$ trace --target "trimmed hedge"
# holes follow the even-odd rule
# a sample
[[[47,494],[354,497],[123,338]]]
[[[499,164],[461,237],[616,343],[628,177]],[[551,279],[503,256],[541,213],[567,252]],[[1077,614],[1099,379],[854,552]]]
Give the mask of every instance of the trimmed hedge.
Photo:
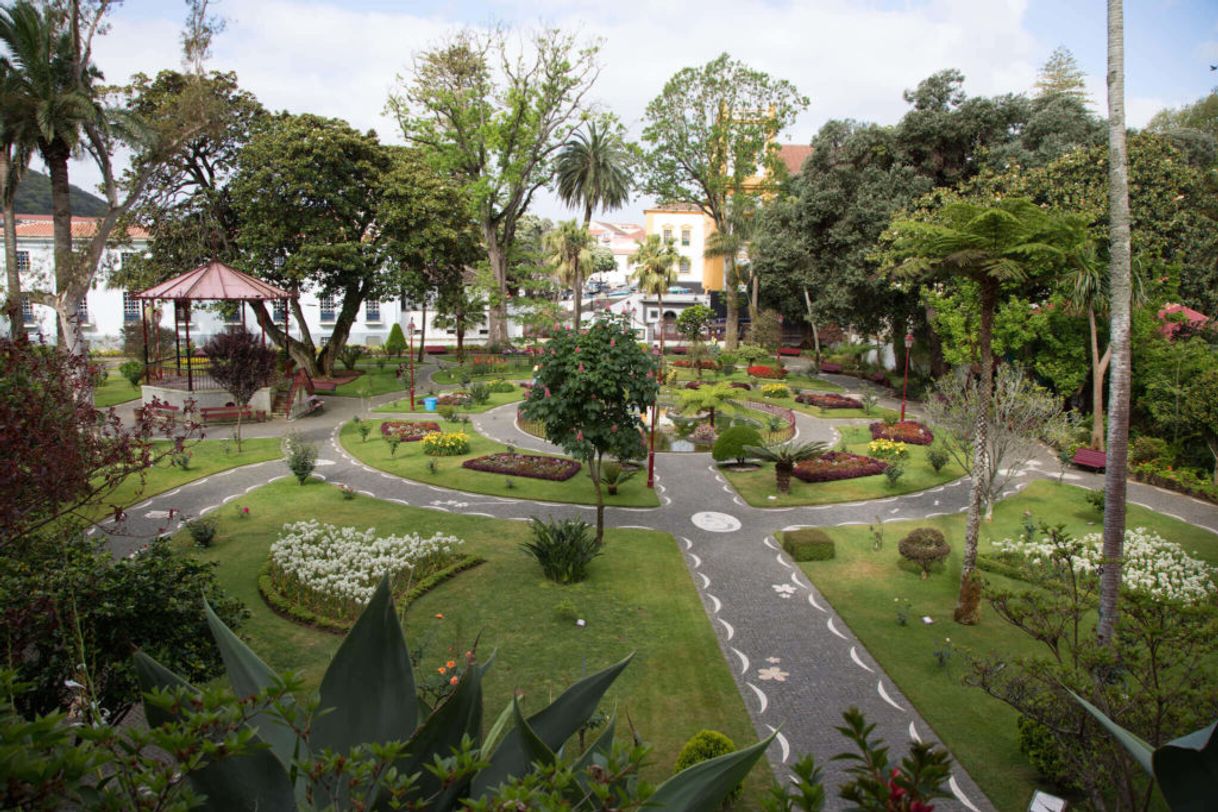
[[[782,548],[797,562],[828,560],[835,557],[835,543],[824,531],[818,528],[802,528],[797,530],[783,531],[782,536]]]
[[[888,463],[871,457],[836,451],[830,451],[815,459],[798,463],[793,472],[794,476],[805,482],[818,482],[835,481],[881,474],[888,468]]]
[[[271,610],[285,619],[335,634],[346,634],[355,621],[348,622],[320,615],[295,604],[278,592],[273,585],[269,557],[261,569],[258,579],[258,590],[264,601]],[[471,554],[460,558],[452,564],[422,579],[400,596],[394,596],[400,616],[415,600],[459,573],[486,562],[483,558]]]
[[[999,560],[978,555],[976,559],[976,567],[980,570],[1018,580],[1025,580],[1023,572],[1016,567]]]

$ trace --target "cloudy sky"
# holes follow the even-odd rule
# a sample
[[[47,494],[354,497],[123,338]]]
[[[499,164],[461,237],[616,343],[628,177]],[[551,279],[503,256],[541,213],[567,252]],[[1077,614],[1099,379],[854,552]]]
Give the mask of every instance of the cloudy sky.
[[[892,124],[905,112],[901,92],[937,70],[953,66],[964,71],[971,96],[1027,91],[1053,47],[1068,46],[1086,72],[1093,101],[1101,109],[1105,106],[1106,2],[1097,0],[732,0],[619,2],[582,0],[404,1],[396,0],[213,0],[213,9],[227,20],[227,30],[215,41],[210,68],[237,71],[242,84],[270,108],[340,117],[362,129],[375,128],[387,142],[401,140],[392,121],[383,115],[384,102],[397,77],[408,72],[412,53],[434,45],[458,27],[499,23],[523,29],[543,24],[571,28],[602,41],[602,72],[593,92],[599,104],[617,113],[637,136],[643,108],[676,69],[707,62],[723,51],[798,86],[812,103],[783,140],[806,143],[825,120],[846,117]],[[1131,126],[1143,126],[1158,109],[1191,102],[1218,85],[1218,23],[1218,4],[1210,0],[1144,0],[1126,3],[1127,117]],[[113,14],[111,31],[97,44],[96,59],[109,81],[180,64],[180,32],[186,6],[175,0],[128,0]],[[548,196],[535,206],[539,215],[570,216]],[[641,221],[642,200],[606,219]],[[73,181],[91,187],[94,178],[82,164]]]

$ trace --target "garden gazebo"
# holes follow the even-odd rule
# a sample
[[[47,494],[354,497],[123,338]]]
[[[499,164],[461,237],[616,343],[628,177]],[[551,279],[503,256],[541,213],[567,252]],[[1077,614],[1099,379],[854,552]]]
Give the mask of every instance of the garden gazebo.
[[[156,394],[164,400],[164,390],[184,391],[193,395],[198,392],[223,391],[204,370],[196,370],[194,360],[190,355],[190,324],[192,303],[200,301],[237,302],[241,307],[241,324],[245,323],[245,303],[254,301],[271,302],[284,302],[284,331],[289,329],[290,311],[286,301],[297,298],[297,294],[259,280],[219,261],[213,260],[132,296],[144,303],[141,312],[144,346],[145,381],[163,391]],[[172,301],[174,306],[174,356],[172,369],[167,369],[166,359],[161,357],[151,358],[149,351],[149,327],[159,328],[159,318],[154,315],[158,301]],[[183,372],[183,338],[187,353]]]

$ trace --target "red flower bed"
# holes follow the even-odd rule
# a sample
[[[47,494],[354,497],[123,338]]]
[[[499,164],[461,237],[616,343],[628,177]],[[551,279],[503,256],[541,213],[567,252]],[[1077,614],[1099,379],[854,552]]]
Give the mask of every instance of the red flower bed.
[[[695,390],[701,388],[703,382],[697,381],[688,381],[684,386],[685,389]]]
[[[781,356],[793,356],[797,357],[800,356],[802,351],[800,347],[794,346],[784,346],[779,348],[778,353]]]
[[[875,371],[867,376],[868,379],[874,383],[880,384],[888,387],[890,384],[887,374],[881,371]]]
[[[747,368],[747,373],[752,377],[772,379],[781,379],[786,377],[787,373],[786,368],[763,365],[754,365]]]
[[[486,472],[556,481],[565,481],[574,476],[581,468],[580,463],[569,459],[525,454],[511,454],[503,452],[467,460],[462,463],[464,468]]]
[[[794,477],[806,482],[822,482],[842,480],[880,474],[888,467],[887,463],[875,458],[836,451],[830,451],[818,458],[798,463],[793,472]]]
[[[820,371],[824,373],[840,374],[842,372],[842,368],[841,364],[826,362],[821,364]]]
[[[826,409],[849,409],[854,408],[861,409],[863,404],[858,400],[833,393],[809,393],[805,392],[795,398],[796,402]]]
[[[933,442],[934,436],[930,429],[916,421],[905,421],[889,425],[882,422],[877,422],[870,424],[870,431],[873,439],[885,439],[917,445],[929,445]]]
[[[687,359],[679,359],[670,362],[671,366],[679,368],[690,368],[694,367],[694,362]],[[714,361],[705,359],[697,362],[698,367],[705,370],[712,370],[718,368],[718,364]]]
[[[470,404],[470,398],[468,394],[457,392],[438,396],[437,399],[437,405],[463,406]]]
[[[428,421],[385,421],[381,423],[380,429],[382,436],[387,437],[392,434],[396,435],[401,442],[412,442],[421,440],[428,433],[441,431],[439,423]]]

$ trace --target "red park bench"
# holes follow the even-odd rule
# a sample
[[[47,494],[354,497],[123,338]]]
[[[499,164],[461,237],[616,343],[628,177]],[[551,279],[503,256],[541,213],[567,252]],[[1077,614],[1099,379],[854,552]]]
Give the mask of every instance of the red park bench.
[[[835,363],[825,362],[820,365],[820,372],[825,373],[840,374],[842,371],[842,365]]]
[[[1092,449],[1086,448],[1079,448],[1074,454],[1070,462],[1080,467],[1091,469],[1097,471],[1103,471],[1106,467],[1106,453]]]
[[[442,355],[447,353],[449,348],[445,345],[425,345],[424,348],[425,353],[429,355]]]
[[[248,406],[240,408],[233,406],[225,406],[223,407],[201,407],[200,413],[204,423],[220,421],[236,421],[239,415],[242,420],[255,419],[259,422],[266,420],[266,412],[260,410],[256,412]]]
[[[796,357],[800,356],[802,351],[800,347],[796,346],[781,346],[778,351],[778,355],[783,356],[792,356]]]

